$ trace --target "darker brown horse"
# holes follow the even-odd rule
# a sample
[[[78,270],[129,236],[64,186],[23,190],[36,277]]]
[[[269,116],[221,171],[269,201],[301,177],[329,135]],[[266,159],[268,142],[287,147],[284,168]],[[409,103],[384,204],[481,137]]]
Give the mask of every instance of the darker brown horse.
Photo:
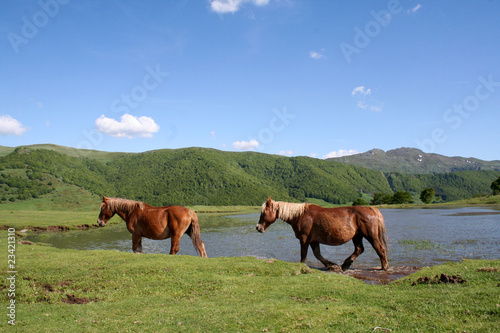
[[[341,266],[342,270],[347,270],[355,259],[364,251],[362,240],[366,238],[376,251],[380,259],[383,271],[388,269],[386,233],[383,216],[377,208],[360,206],[333,208],[325,208],[312,204],[303,203],[299,204],[283,202],[277,202],[269,198],[262,206],[260,218],[256,228],[261,234],[278,218],[291,225],[301,245],[301,263],[306,260],[307,252],[310,245],[316,258],[322,262],[327,268],[335,268],[339,266],[323,258],[320,252],[320,244],[333,245],[341,245],[352,239],[355,247],[354,251],[344,262]]]
[[[132,233],[132,250],[137,253],[142,253],[142,237],[158,240],[171,238],[171,247],[170,254],[176,254],[179,250],[179,244],[181,236],[186,233],[191,237],[194,246],[202,257],[207,257],[204,245],[200,237],[200,229],[197,216],[195,212],[185,207],[179,206],[153,207],[145,203],[136,201],[118,198],[107,198],[103,196],[103,201],[101,204],[101,210],[97,221],[99,226],[104,227],[108,221],[117,213],[126,223],[126,226],[129,232]]]

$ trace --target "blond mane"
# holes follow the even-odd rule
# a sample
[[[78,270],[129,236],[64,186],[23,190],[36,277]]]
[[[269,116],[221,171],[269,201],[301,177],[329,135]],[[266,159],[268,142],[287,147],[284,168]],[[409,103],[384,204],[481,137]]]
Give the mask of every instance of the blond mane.
[[[109,206],[112,211],[116,212],[120,211],[121,212],[129,213],[134,210],[138,203],[141,209],[145,208],[144,207],[144,203],[142,202],[127,199],[119,198],[107,198],[106,202]]]
[[[307,203],[293,203],[277,201],[272,200],[273,207],[277,214],[277,218],[278,218],[284,221],[289,221],[299,217],[304,214],[307,209],[308,205]],[[262,205],[262,213],[266,206],[267,202]]]

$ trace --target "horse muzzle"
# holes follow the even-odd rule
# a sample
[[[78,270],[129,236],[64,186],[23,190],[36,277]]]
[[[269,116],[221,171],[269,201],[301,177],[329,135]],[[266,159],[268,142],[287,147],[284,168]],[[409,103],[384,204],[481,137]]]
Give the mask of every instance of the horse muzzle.
[[[100,227],[104,227],[106,224],[106,222],[102,220],[97,220],[97,223]]]
[[[265,231],[265,227],[261,224],[257,224],[256,226],[256,230],[261,233],[264,233]]]

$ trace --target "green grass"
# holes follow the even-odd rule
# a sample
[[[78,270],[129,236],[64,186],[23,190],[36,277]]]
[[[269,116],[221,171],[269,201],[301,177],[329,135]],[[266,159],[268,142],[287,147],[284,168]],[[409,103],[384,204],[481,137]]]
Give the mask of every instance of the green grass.
[[[19,230],[27,228],[28,229],[49,229],[52,227],[64,230],[76,229],[82,226],[91,225],[96,223],[99,212],[98,207],[95,212],[82,212],[60,211],[24,211],[20,210],[6,211],[2,211],[0,215],[0,226],[4,226],[13,227]]]
[[[327,202],[321,199],[313,198],[306,198],[306,202],[308,203],[315,204],[320,206],[329,208],[334,207],[338,207],[342,205],[338,205]]]
[[[154,254],[141,255],[112,251],[88,251],[64,250],[43,246],[17,244],[16,249],[16,327],[18,331],[87,331],[91,332],[112,331],[134,332],[149,331],[184,332],[275,332],[306,331],[370,332],[379,327],[390,329],[394,332],[465,331],[495,332],[500,318],[500,287],[500,261],[467,261],[424,269],[404,279],[386,286],[372,286],[347,276],[311,270],[305,265],[273,260],[258,260],[254,258],[208,258]],[[459,275],[468,281],[459,285],[411,285],[421,276],[434,276],[441,273]],[[7,281],[3,280],[0,286],[2,297],[7,302]],[[0,248],[6,249],[7,231],[1,231]],[[0,331],[9,325],[5,317],[0,323]],[[7,260],[2,260],[2,270],[6,271]],[[67,304],[69,299],[86,304]],[[484,266],[492,269],[479,271]]]
[[[443,248],[443,245],[438,244],[429,240],[419,240],[410,239],[406,240],[399,240],[398,243],[404,245],[411,247],[409,248],[424,250]]]
[[[7,226],[14,227],[18,230],[26,228],[38,228],[45,229],[51,227],[60,227],[63,229],[76,229],[81,226],[91,225],[96,223],[102,198],[78,187],[60,182],[54,192],[35,199],[25,200],[19,200],[13,203],[9,202],[0,204],[0,226]]]
[[[499,206],[500,209],[500,195],[495,195],[497,196],[484,196],[472,198],[465,199],[451,202],[443,204],[442,205],[474,205],[492,205]]]
[[[440,208],[444,207],[448,208],[459,207],[486,207],[496,209],[500,209],[500,194],[495,196],[484,196],[472,198],[441,203],[425,204],[421,203],[407,204],[388,204],[374,206],[381,208]]]
[[[467,261],[426,268],[406,278],[387,285],[368,285],[352,277],[312,270],[305,265],[274,260],[258,260],[254,258],[208,258],[154,254],[139,255],[114,251],[84,251],[56,249],[48,246],[16,244],[16,331],[87,331],[91,332],[112,331],[137,332],[147,331],[188,332],[282,332],[298,331],[325,332],[371,332],[377,327],[390,329],[394,332],[463,331],[495,332],[500,320],[500,261]],[[16,228],[60,226],[75,230],[78,226],[95,223],[99,210],[100,197],[88,197],[89,202],[85,205],[86,194],[76,187],[69,186],[65,192],[56,193],[51,197],[0,205],[0,224]],[[234,213],[259,212],[259,207],[233,206],[229,207],[195,206],[203,226],[227,222],[218,216]],[[411,285],[424,275],[431,278],[442,273],[459,275],[468,281],[461,285],[423,284]],[[0,267],[7,272],[7,231],[0,231],[0,248],[4,249],[4,259]],[[65,200],[81,202],[81,211],[55,210],[57,206],[64,207]],[[401,241],[416,249],[435,246],[430,241],[408,240]],[[0,296],[7,305],[7,279],[0,280]],[[9,326],[6,317],[0,323],[0,331]],[[114,217],[110,223],[121,223],[120,218]],[[68,304],[70,300],[86,304]]]
[[[234,212],[239,214],[252,213],[256,213],[261,211],[261,207],[253,206],[209,206],[197,205],[195,206],[187,206],[191,209],[198,213],[229,213]]]

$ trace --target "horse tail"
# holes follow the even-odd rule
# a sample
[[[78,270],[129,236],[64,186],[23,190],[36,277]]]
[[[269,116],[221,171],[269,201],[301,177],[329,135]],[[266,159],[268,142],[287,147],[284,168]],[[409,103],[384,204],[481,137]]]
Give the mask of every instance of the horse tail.
[[[189,235],[191,238],[194,246],[197,251],[199,252],[201,257],[207,257],[204,244],[200,236],[200,228],[198,220],[196,213],[192,210],[188,210],[191,216],[191,224],[189,228],[190,230]]]
[[[387,261],[388,245],[387,246],[388,238],[387,233],[386,231],[384,219],[382,213],[377,208],[373,208],[375,209],[378,216],[378,240],[380,244],[381,249],[376,250],[380,258],[382,266],[382,270],[386,270],[389,268],[388,259]]]
[[[388,243],[387,245],[388,240],[388,236],[386,231],[385,224],[383,216],[380,211],[380,210],[377,209],[377,213],[379,216],[378,231],[378,235],[380,243],[383,245],[386,251],[388,250]]]

